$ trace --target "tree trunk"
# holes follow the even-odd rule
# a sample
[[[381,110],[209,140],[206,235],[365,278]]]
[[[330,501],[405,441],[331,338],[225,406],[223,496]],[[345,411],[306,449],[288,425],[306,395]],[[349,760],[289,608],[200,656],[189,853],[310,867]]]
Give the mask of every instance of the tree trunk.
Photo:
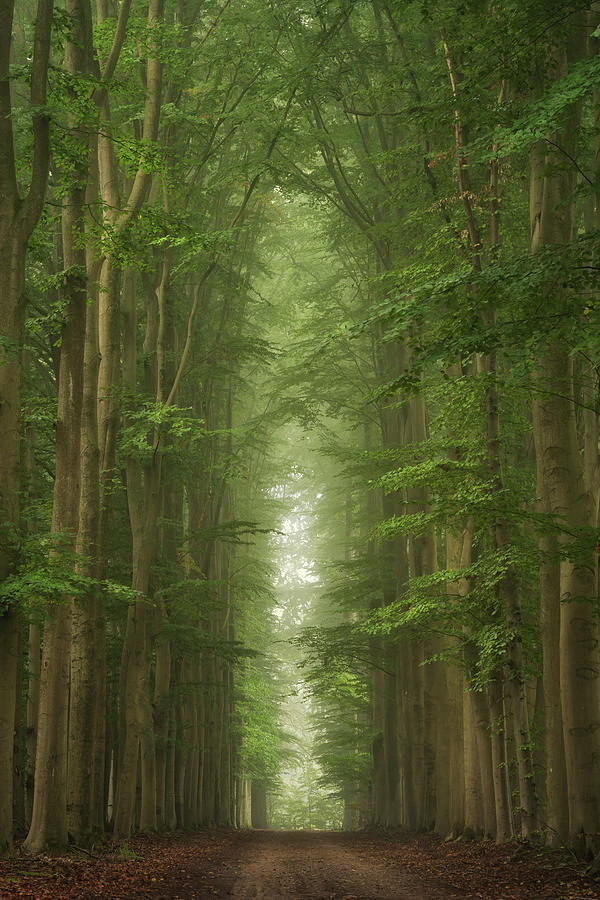
[[[510,799],[507,780],[507,766],[508,762],[505,755],[505,740],[504,736],[505,722],[505,709],[503,699],[504,683],[499,672],[487,686],[487,694],[490,716],[492,764],[492,773],[494,788],[496,828],[496,843],[502,843],[509,839],[512,834],[512,827],[510,811]]]
[[[451,663],[446,666],[445,672],[447,685],[448,707],[447,729],[449,746],[447,761],[443,758],[438,761],[438,765],[445,765],[449,784],[449,808],[448,812],[451,831],[452,836],[459,836],[463,831],[465,819],[465,777],[464,754],[463,709],[465,699],[464,688],[463,671],[455,664]]]
[[[18,633],[17,660],[17,698],[14,731],[13,772],[13,826],[16,833],[22,835],[27,833],[28,827],[25,811],[25,782],[26,760],[26,710],[23,704],[19,702],[22,696],[22,688],[24,681],[24,666],[25,658],[23,644],[23,639],[26,633],[21,615]]]
[[[167,776],[168,742],[170,712],[169,703],[170,690],[171,656],[170,643],[162,636],[157,643],[154,694],[154,730],[156,737],[156,822],[159,829],[167,828]],[[164,602],[159,600],[156,611],[157,631],[168,621]]]
[[[482,823],[484,834],[495,839],[497,835],[496,806],[492,754],[490,736],[490,723],[489,712],[486,700],[482,692],[471,690],[468,695],[472,706],[473,723],[475,732],[475,740],[480,781],[483,817]]]
[[[95,822],[94,809],[99,803],[94,794],[103,790],[104,766],[96,751],[99,742],[104,750],[104,734],[97,734],[98,710],[104,719],[105,702],[104,667],[99,662],[104,649],[103,633],[98,634],[97,622],[99,598],[98,589],[94,584],[74,606],[71,654],[69,728],[68,815],[68,830],[78,845],[86,846],[91,843],[95,825],[103,828],[103,816],[101,823]],[[97,340],[97,293],[91,285],[92,302],[87,313],[81,437],[81,487],[79,503],[79,524],[76,548],[78,573],[86,578],[96,580],[100,575],[97,558],[99,517],[99,456],[96,411],[97,377],[99,358]],[[101,765],[102,778],[97,778],[95,767]]]
[[[598,655],[598,622],[593,610],[597,599],[593,546],[586,554],[572,547],[574,530],[596,524],[591,498],[586,488],[578,443],[573,401],[572,360],[565,345],[552,343],[539,362],[533,404],[534,433],[539,483],[543,488],[543,505],[561,529],[558,542],[562,558],[559,569],[546,565],[542,572],[545,676],[551,705],[548,738],[548,766],[557,778],[561,755],[558,734],[555,675],[550,654],[556,650],[556,595],[560,595],[560,686],[569,813],[569,836],[574,845],[583,841],[595,850],[600,812],[597,789],[600,776],[600,663]],[[531,155],[530,215],[532,252],[555,245],[564,246],[571,242],[573,230],[573,194],[575,186],[575,168],[564,166],[561,155],[552,148],[560,147],[562,152],[575,153],[581,109],[578,103],[572,110],[566,131],[552,135],[552,141],[534,146]],[[576,60],[579,56],[584,32],[582,28],[570,42],[569,49]],[[557,52],[556,77],[567,69],[566,52]],[[562,305],[562,289],[552,287],[547,303]],[[556,825],[563,828],[561,812],[555,808]],[[560,576],[560,586],[550,579]]]
[[[501,609],[504,603],[506,627],[510,636],[507,646],[506,683],[507,692],[510,697],[515,740],[520,801],[520,827],[523,838],[531,838],[537,829],[537,799],[535,789],[532,742],[524,674],[523,645],[520,595],[518,579],[514,564],[509,561],[496,587],[497,609]],[[488,382],[486,393],[486,435],[488,464],[495,490],[501,495],[505,494],[501,442],[501,435],[496,381],[497,369],[495,352],[491,352],[481,367],[486,374]],[[503,513],[496,516],[490,527],[492,550],[505,550],[511,546],[508,523]],[[504,840],[503,833],[509,826],[507,801],[497,797],[497,812],[501,813],[501,821],[497,821],[497,840]],[[503,717],[501,698],[497,688],[493,691],[494,709],[498,716]],[[504,773],[495,773],[496,787],[502,791],[505,783]],[[488,324],[494,326],[496,321],[495,312],[488,315]],[[496,745],[499,753],[503,742],[498,740]]]
[[[46,91],[53,11],[53,0],[39,0],[37,7],[30,87],[33,141],[32,172],[28,195],[23,199],[19,193],[15,163],[10,69],[13,26],[14,0],[6,0],[2,7],[2,28],[0,32],[0,144],[2,151],[0,162],[0,270],[3,274],[0,285],[0,518],[3,538],[0,542],[0,581],[4,581],[16,569],[19,538],[20,442],[21,345],[27,298],[25,292],[25,266],[28,241],[42,211],[47,186],[49,153],[49,119],[46,109]],[[4,663],[0,670],[0,856],[12,850],[13,738],[16,704],[18,617],[14,610],[4,607],[0,612],[0,646]]]
[[[176,779],[175,775],[177,754],[175,749],[176,737],[176,709],[171,705],[169,713],[169,732],[166,769],[165,810],[165,825],[168,830],[174,830],[177,826],[176,799]]]
[[[146,598],[148,594],[150,571],[154,561],[156,545],[156,521],[158,510],[159,459],[154,459],[147,468],[142,486],[137,461],[129,460],[127,464],[128,503],[132,525],[133,547],[133,566],[132,587],[142,599],[136,601],[130,606],[123,650],[120,683],[120,758],[115,816],[115,834],[128,837],[133,827],[137,767],[140,748],[142,753],[142,798],[140,827],[144,830],[156,829],[156,780],[152,714],[149,690],[152,645],[149,623],[150,610]]]
[[[251,821],[253,828],[265,829],[268,827],[267,808],[267,795],[265,787],[259,783],[252,782],[251,793],[251,806],[252,810]]]
[[[9,606],[0,617],[0,657],[2,661],[0,668],[0,760],[11,765],[7,769],[3,769],[0,775],[0,856],[12,850],[13,794],[13,762],[17,679],[17,664],[19,620],[16,608]]]
[[[450,818],[454,832],[459,835],[466,829],[475,830],[482,821],[480,780],[477,771],[473,719],[471,705],[468,695],[465,691],[465,675],[462,667],[452,664],[446,670],[450,704],[448,725],[451,736],[450,746],[451,754],[449,761],[450,770],[449,777],[452,788],[450,811]],[[472,556],[473,523],[471,519],[466,526],[450,521],[446,525],[446,565],[448,569],[455,570],[470,565]],[[449,602],[453,602],[453,596],[463,596],[469,589],[467,579],[461,579],[456,583],[448,583]],[[459,453],[453,450],[452,457],[457,458]],[[455,644],[457,639],[452,638],[450,644]]]
[[[29,628],[28,655],[28,667],[29,675],[27,699],[27,758],[26,781],[26,814],[28,826],[30,825],[32,812],[35,775],[35,754],[37,738],[37,728],[39,709],[40,668],[41,664],[40,647],[41,640],[39,625],[32,623]]]
[[[22,323],[24,311],[24,286],[26,241],[20,234],[21,229],[17,223],[16,235],[0,235],[0,267],[5,274],[0,292],[0,319],[4,344],[0,349],[0,504],[2,542],[0,540],[0,578],[3,582],[16,569],[18,548],[20,474],[20,400]],[[0,856],[10,851],[13,845],[13,763],[17,681],[17,657],[19,622],[18,610],[3,604],[0,610],[0,657],[3,661],[0,667]],[[3,228],[14,226],[14,220],[2,224]]]
[[[78,526],[80,478],[80,436],[83,389],[83,362],[87,300],[86,265],[85,253],[78,239],[85,230],[85,207],[88,170],[89,136],[80,129],[80,123],[73,119],[71,135],[81,153],[77,182],[64,197],[62,213],[63,262],[66,273],[64,291],[66,302],[61,340],[56,438],[56,472],[53,497],[52,530],[58,543],[52,557],[58,567],[69,565],[61,556],[73,548]],[[71,631],[71,611],[69,598],[49,602],[43,644],[40,687],[40,706],[36,755],[36,777],[31,827],[23,848],[28,852],[36,853],[48,846],[61,846],[67,843],[67,734]],[[66,8],[76,26],[65,46],[65,67],[74,77],[91,72],[92,46],[90,9],[88,0],[69,0]]]
[[[475,714],[474,707],[469,694],[466,694],[463,706],[463,730],[464,740],[463,744],[464,758],[464,788],[465,792],[464,809],[464,836],[474,836],[479,830],[483,830],[483,822],[484,818],[481,777],[477,754]]]
[[[540,620],[543,659],[543,686],[545,719],[546,795],[546,842],[552,846],[563,846],[569,835],[569,818],[560,680],[560,619],[561,613],[560,590],[560,567],[557,542],[554,534],[547,534],[540,539],[540,589],[541,599]]]
[[[549,579],[556,576],[556,565],[542,571],[545,681],[549,694],[548,769],[553,770],[561,764],[560,727],[555,699],[556,679],[551,653],[556,649],[556,595],[560,590],[560,690],[568,795],[570,838],[575,842],[583,832],[587,837],[596,833],[600,819],[596,789],[600,775],[600,709],[598,643],[598,623],[593,611],[596,592],[593,547],[589,548],[589,563],[571,558],[569,533],[563,530],[558,539],[564,558],[560,564],[560,586]],[[580,457],[577,446],[572,403],[569,399],[570,387],[570,361],[564,349],[554,346],[548,353],[542,367],[543,393],[536,394],[534,424],[537,452],[546,501],[553,516],[560,525],[569,529],[590,524],[589,498],[583,489]],[[557,824],[562,816],[556,808]]]

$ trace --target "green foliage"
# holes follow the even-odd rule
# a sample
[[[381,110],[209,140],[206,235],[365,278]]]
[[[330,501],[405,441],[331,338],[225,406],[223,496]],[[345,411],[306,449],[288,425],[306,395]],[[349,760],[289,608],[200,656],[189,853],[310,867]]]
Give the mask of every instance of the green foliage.
[[[217,5],[169,9],[167,21],[150,29],[143,8],[134,3],[117,69],[106,85],[94,75],[72,76],[58,62],[75,23],[63,9],[55,9],[47,114],[53,123],[49,201],[29,247],[23,405],[24,453],[35,457],[23,479],[23,530],[3,522],[1,538],[20,564],[0,588],[0,608],[12,603],[40,622],[43,607],[102,593],[109,618],[108,655],[114,697],[128,606],[142,598],[157,616],[153,650],[168,641],[177,671],[197,668],[172,686],[173,703],[215,699],[215,682],[233,692],[231,732],[236,774],[269,786],[274,824],[289,827],[337,827],[370,778],[374,687],[381,672],[393,675],[393,657],[411,642],[433,646],[426,661],[464,667],[469,688],[481,691],[507,662],[513,638],[523,639],[525,676],[540,674],[539,536],[557,537],[553,561],[589,565],[596,529],[570,526],[566,515],[540,514],[532,448],[531,391],[547,347],[564,344],[576,359],[574,399],[582,438],[583,381],[596,377],[600,358],[593,94],[600,84],[600,58],[592,51],[557,78],[553,60],[570,36],[569,14],[587,4],[504,0],[498,3],[411,2]],[[100,581],[79,574],[90,562],[74,555],[71,536],[50,533],[56,385],[65,309],[64,280],[95,273],[98,260],[137,274],[136,323],[137,387],[114,383],[107,393],[120,417],[117,460],[102,481],[110,506],[108,570]],[[531,253],[526,160],[533,144],[555,149],[557,161],[543,177],[573,170],[578,184],[555,215],[575,201],[575,239]],[[60,204],[84,178],[89,136],[99,131],[115,153],[114,207],[88,192],[86,222],[75,241],[93,262],[89,274],[61,260]],[[129,497],[121,470],[136,465],[140,477],[161,471],[161,510],[147,598],[133,592]],[[29,22],[10,74],[19,184],[28,184],[33,160],[32,109],[24,100],[31,76],[31,30]],[[164,86],[158,134],[144,137],[145,63],[152,52],[163,66]],[[553,140],[579,104],[584,108],[580,146],[571,153]],[[137,173],[150,174],[145,201],[123,227],[128,193]],[[101,66],[114,42],[116,18],[94,24],[95,52]],[[504,588],[515,577],[523,621],[509,626]],[[446,562],[447,544],[463,538],[473,553],[468,565]],[[0,334],[1,361],[17,361],[21,342]],[[155,399],[170,387],[185,354],[175,405]],[[501,241],[491,247],[493,206],[500,208]],[[159,329],[164,353],[159,392],[155,334]],[[492,411],[499,421],[498,438],[488,428]],[[509,540],[499,547],[498,522]],[[458,163],[469,187],[458,184]],[[419,562],[428,541],[429,563]]]
[[[236,712],[240,742],[238,765],[241,773],[272,789],[277,785],[282,765],[282,748],[289,742],[290,736],[280,725],[281,713],[282,690],[270,676],[270,670],[276,668],[276,659],[263,659],[247,662],[242,671],[242,676],[237,696]]]
[[[549,140],[548,136],[565,125],[565,121],[572,112],[574,104],[591,94],[600,83],[600,62],[597,56],[591,56],[574,64],[570,71],[560,78],[552,80],[547,86],[542,98],[530,104],[523,109],[517,103],[510,111],[514,119],[510,126],[500,127],[494,132],[493,139],[487,138],[488,147],[493,142],[498,144],[493,156],[503,158],[515,153],[521,154],[524,148],[539,140]],[[480,139],[473,144],[471,152],[475,159],[486,144],[485,140]],[[572,166],[572,161],[566,159],[564,164]]]
[[[21,563],[16,573],[7,577],[0,585],[0,603],[5,605],[16,604],[25,609],[30,609],[36,606],[43,608],[44,604],[70,603],[75,598],[85,595],[95,589],[95,582],[88,577],[78,574],[76,566],[77,558],[72,549],[72,541],[68,534],[41,534],[26,538],[21,548]]]
[[[271,806],[269,819],[271,827],[295,830],[338,830],[342,827],[343,807],[340,799],[331,796],[321,778],[319,769],[314,760],[307,759],[302,766],[297,778],[286,783],[271,795]]]
[[[181,408],[174,405],[167,406],[159,401],[145,400],[134,405],[125,404],[125,423],[121,431],[121,451],[126,456],[134,457],[140,461],[149,461],[157,450],[163,438],[167,445],[160,448],[162,453],[176,452],[177,442],[184,442],[187,448],[192,448],[209,437],[222,436],[229,433],[223,430],[210,431],[205,428],[202,421],[192,412],[191,408]]]
[[[119,846],[117,853],[120,858],[126,860],[143,860],[144,857],[140,854],[136,852],[129,847],[128,841],[123,841]]]

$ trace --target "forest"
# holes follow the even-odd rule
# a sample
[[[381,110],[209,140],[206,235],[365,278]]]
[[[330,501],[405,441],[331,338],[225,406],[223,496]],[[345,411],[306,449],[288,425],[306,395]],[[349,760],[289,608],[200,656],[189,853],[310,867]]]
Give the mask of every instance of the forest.
[[[457,839],[515,840],[562,848],[600,868],[600,452],[600,2],[575,0],[0,0],[0,855],[37,854],[145,834],[210,828],[396,829]]]

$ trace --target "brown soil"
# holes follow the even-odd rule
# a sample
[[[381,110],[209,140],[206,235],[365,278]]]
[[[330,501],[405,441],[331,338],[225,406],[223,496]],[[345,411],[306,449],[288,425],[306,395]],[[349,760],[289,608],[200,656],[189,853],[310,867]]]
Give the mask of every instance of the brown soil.
[[[209,895],[236,900],[277,900],[285,898],[301,898],[305,900],[425,900],[445,900],[466,896],[449,892],[431,880],[388,865],[368,848],[363,848],[355,836],[322,832],[266,832],[254,831],[240,841],[238,858],[225,877],[224,871],[216,872],[214,878],[206,881],[205,888],[211,890]]]
[[[0,898],[28,898],[60,900],[87,900],[94,897],[109,900],[210,900],[287,900],[457,900],[600,900],[600,880],[585,874],[585,866],[570,854],[517,843],[497,845],[490,841],[444,842],[432,835],[410,837],[403,834],[245,831],[205,830],[194,834],[178,832],[159,835],[140,835],[125,842],[101,847],[89,852],[74,847],[58,856],[25,857],[17,855],[0,861]]]

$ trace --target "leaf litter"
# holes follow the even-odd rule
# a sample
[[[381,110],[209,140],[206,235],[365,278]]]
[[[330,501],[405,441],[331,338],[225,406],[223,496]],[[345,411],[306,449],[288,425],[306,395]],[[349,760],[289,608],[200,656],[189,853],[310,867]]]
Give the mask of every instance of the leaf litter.
[[[280,846],[283,860],[288,849],[300,843],[301,860],[307,872],[318,872],[320,842],[328,844],[328,856],[338,847],[341,865],[350,853],[358,865],[356,895],[330,887],[327,894],[286,892],[284,896],[368,898],[368,887],[359,876],[360,866],[378,867],[387,878],[410,876],[411,884],[423,885],[421,898],[413,893],[414,900],[427,900],[438,888],[440,896],[473,900],[600,900],[600,878],[586,875],[586,865],[566,851],[550,851],[519,842],[497,845],[493,841],[445,842],[432,835],[410,837],[394,832],[321,833],[205,830],[193,834],[184,832],[156,835],[139,835],[124,842],[109,844],[86,851],[71,847],[68,853],[27,857],[19,854],[0,860],[0,898],[50,898],[68,900],[101,897],[116,900],[143,898],[178,900],[243,896],[245,861],[265,855],[264,866],[280,865],[276,855],[268,859],[267,846]],[[406,895],[392,892],[389,900]],[[277,898],[269,891],[262,896]]]

